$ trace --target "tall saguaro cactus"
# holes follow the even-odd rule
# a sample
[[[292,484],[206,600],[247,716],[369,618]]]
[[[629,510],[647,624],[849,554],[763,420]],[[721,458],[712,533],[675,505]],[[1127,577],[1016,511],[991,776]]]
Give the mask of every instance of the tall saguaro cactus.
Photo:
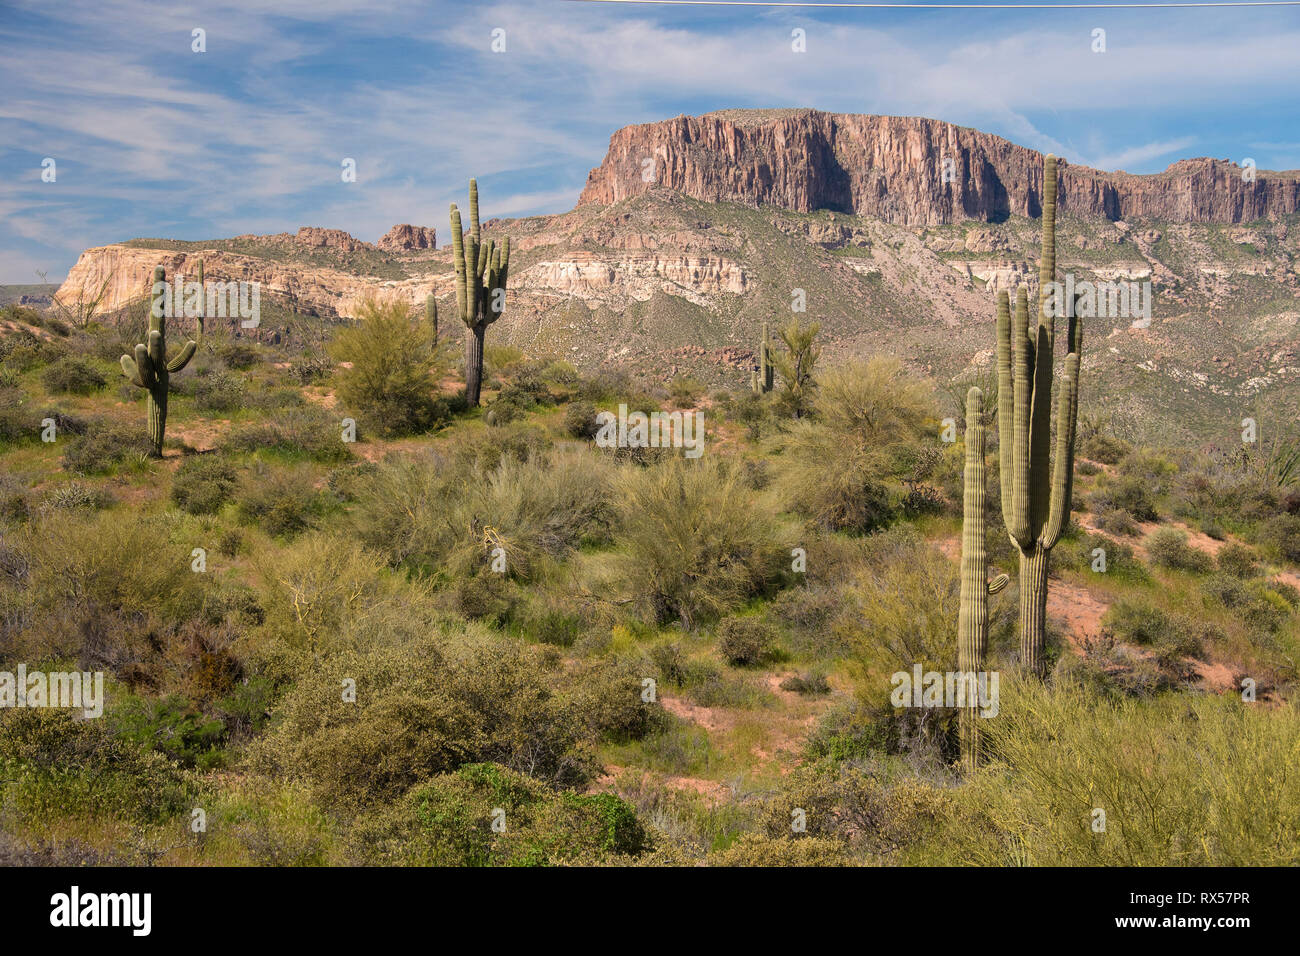
[[[775,368],[773,364],[768,322],[764,322],[762,328],[762,336],[758,352],[758,367],[751,375],[751,388],[757,394],[763,394],[773,390],[775,377]]]
[[[958,669],[967,689],[967,698],[960,716],[960,736],[963,762],[969,770],[978,765],[980,753],[978,699],[979,674],[983,668],[988,639],[988,595],[1000,592],[1010,582],[1007,574],[1001,574],[991,583],[987,579],[985,444],[985,430],[983,422],[983,396],[980,388],[972,387],[967,394],[960,602],[958,629]]]
[[[498,248],[493,240],[482,243],[481,238],[476,180],[470,179],[469,194],[471,227],[468,236],[464,236],[460,212],[453,202],[450,212],[458,314],[466,327],[466,397],[470,408],[479,405],[482,375],[484,338],[487,326],[499,319],[503,313],[509,265],[510,240],[506,236]]]
[[[1082,329],[1076,316],[1069,316],[1068,343],[1063,378],[1058,389],[1055,423],[1052,419],[1053,355],[1055,340],[1055,309],[1048,308],[1049,287],[1056,279],[1055,226],[1057,203],[1057,164],[1054,155],[1045,159],[1038,320],[1031,331],[1026,288],[1018,288],[1014,318],[1006,291],[1000,292],[997,309],[997,355],[999,390],[999,429],[1002,508],[1008,534],[1019,551],[1021,665],[1035,674],[1042,675],[1049,554],[1066,527],[1070,515]],[[1055,453],[1051,447],[1055,430]]]
[[[133,384],[147,391],[147,428],[155,457],[161,457],[166,423],[169,379],[170,373],[184,369],[195,353],[197,346],[193,340],[188,341],[180,353],[169,362],[166,357],[166,324],[165,311],[168,292],[165,280],[165,270],[160,266],[154,269],[149,318],[148,343],[135,345],[134,356],[122,355],[120,361],[124,374]]]

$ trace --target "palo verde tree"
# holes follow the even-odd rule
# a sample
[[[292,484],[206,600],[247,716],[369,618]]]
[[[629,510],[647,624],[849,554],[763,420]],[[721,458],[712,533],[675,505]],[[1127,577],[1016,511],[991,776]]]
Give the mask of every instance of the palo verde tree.
[[[773,355],[773,361],[785,384],[784,399],[794,417],[801,418],[810,410],[814,387],[813,371],[821,351],[812,344],[820,329],[818,322],[802,327],[796,318],[779,333],[788,351],[786,355]]]
[[[453,202],[450,211],[458,315],[467,328],[465,364],[467,404],[474,408],[479,404],[482,378],[484,338],[487,326],[499,319],[504,310],[509,264],[510,240],[506,236],[499,247],[490,239],[485,245],[481,240],[476,179],[471,179],[469,186],[471,228],[468,237],[464,234],[460,212]]]
[[[161,458],[165,431],[170,373],[184,369],[195,353],[197,346],[193,340],[188,341],[179,354],[168,362],[166,355],[166,322],[165,313],[169,299],[164,268],[158,265],[154,270],[150,301],[148,343],[135,345],[134,356],[122,355],[120,361],[124,374],[133,384],[147,391],[147,427],[153,455]]]
[[[1082,329],[1076,315],[1069,315],[1067,354],[1053,422],[1052,407],[1055,314],[1059,309],[1059,296],[1049,295],[1056,278],[1055,225],[1057,206],[1057,160],[1051,154],[1045,158],[1038,319],[1035,328],[1030,329],[1027,290],[1019,287],[1013,319],[1006,291],[999,293],[997,312],[998,407],[1002,508],[1007,531],[1019,554],[1021,666],[1034,674],[1043,675],[1049,554],[1068,523],[1070,515]]]

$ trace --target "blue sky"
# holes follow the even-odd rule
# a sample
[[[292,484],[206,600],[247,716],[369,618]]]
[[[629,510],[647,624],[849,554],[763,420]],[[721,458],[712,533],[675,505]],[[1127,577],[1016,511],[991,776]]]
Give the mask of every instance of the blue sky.
[[[961,11],[667,6],[535,0],[531,3],[364,2],[360,0],[279,0],[273,3],[184,3],[0,0],[0,283],[33,283],[38,269],[59,280],[84,248],[141,236],[196,239],[288,231],[307,225],[341,228],[372,242],[398,221],[434,226],[445,241],[448,202],[462,199],[468,177],[479,177],[485,216],[560,212],[573,207],[589,169],[602,160],[610,134],[620,126],[730,107],[812,106],[833,111],[925,115],[984,130],[1100,168],[1152,173],[1190,155],[1254,160],[1263,169],[1300,169],[1300,8]],[[357,183],[341,182],[342,158],[357,159]],[[191,30],[205,29],[207,53],[191,52]],[[807,53],[791,51],[791,30],[806,30]],[[44,157],[57,162],[57,182],[41,182]],[[1092,31],[1106,29],[1107,52],[1092,53]],[[505,30],[505,52],[492,52],[492,32]]]

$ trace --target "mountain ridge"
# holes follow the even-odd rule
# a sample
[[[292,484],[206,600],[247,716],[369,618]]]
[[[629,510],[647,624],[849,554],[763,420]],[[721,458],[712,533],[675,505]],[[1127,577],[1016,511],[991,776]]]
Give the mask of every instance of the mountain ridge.
[[[604,161],[590,172],[578,204],[609,204],[659,185],[704,200],[775,206],[801,212],[824,209],[880,219],[901,226],[941,225],[966,220],[1003,221],[1012,215],[1038,216],[1043,154],[996,135],[930,118],[824,112],[813,109],[727,110],[624,127],[613,134]],[[1283,216],[1300,210],[1300,171],[1252,170],[1253,180],[1234,162],[1204,157],[1178,160],[1161,173],[1130,175],[1061,162],[1060,209],[1083,218],[1238,223]]]

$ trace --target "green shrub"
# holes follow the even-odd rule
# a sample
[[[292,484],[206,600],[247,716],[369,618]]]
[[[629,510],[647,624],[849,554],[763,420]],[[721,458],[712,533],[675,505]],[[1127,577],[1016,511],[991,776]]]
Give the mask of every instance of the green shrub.
[[[421,780],[476,762],[497,762],[559,785],[582,784],[598,769],[584,745],[584,727],[572,703],[556,693],[554,675],[542,668],[536,655],[509,641],[485,639],[472,632],[453,642],[445,632],[415,637],[400,644],[339,653],[306,672],[276,708],[277,724],[268,735],[253,742],[254,766],[304,779],[322,805],[352,807],[391,802]],[[349,677],[356,682],[355,702],[344,700],[343,685]]]
[[[540,866],[562,864],[599,864],[611,857],[638,856],[650,848],[650,837],[631,806],[612,794],[554,793],[523,774],[495,764],[470,764],[452,773],[440,775],[412,789],[396,807],[363,820],[354,833],[355,852],[362,862],[428,866]]]
[[[335,416],[316,406],[306,406],[301,408],[286,409],[261,422],[245,424],[232,429],[227,442],[229,449],[238,452],[265,451],[290,457],[299,457],[321,462],[340,462],[352,457],[347,444],[343,441],[342,414]]]
[[[153,700],[132,696],[111,713],[111,725],[118,736],[147,749],[155,750],[186,767],[209,769],[220,766],[222,762],[220,748],[225,738],[225,725],[221,720],[207,717],[188,700],[181,695],[172,695],[165,698]]]
[[[745,488],[737,470],[712,458],[693,461],[673,457],[655,466],[626,470],[619,478],[616,493],[620,517],[618,539],[625,555],[625,584],[656,622],[679,621],[686,629],[707,618],[717,617],[767,589],[775,581],[787,550],[782,547],[770,522],[754,504],[752,492]]]
[[[135,425],[116,424],[99,421],[90,425],[85,434],[76,437],[70,442],[61,459],[66,470],[82,474],[101,474],[121,465],[144,463],[152,454],[152,445],[143,428]]]
[[[1220,549],[1216,558],[1219,570],[1224,573],[1239,578],[1251,578],[1259,575],[1260,571],[1255,554],[1251,549],[1236,543],[1231,543]]]
[[[1160,567],[1176,570],[1182,570],[1200,574],[1208,573],[1213,568],[1213,559],[1207,554],[1191,547],[1186,533],[1179,528],[1163,527],[1153,532],[1146,542],[1147,551],[1153,563]]]
[[[565,433],[571,437],[590,440],[595,436],[598,430],[597,411],[592,402],[582,401],[571,402],[566,408],[563,419],[563,428]]]
[[[72,394],[89,395],[101,389],[107,384],[107,378],[95,367],[83,359],[72,356],[67,356],[46,367],[41,374],[42,381],[47,390],[59,394]]]
[[[140,823],[160,822],[191,807],[192,789],[179,765],[113,734],[102,720],[75,720],[69,711],[53,709],[17,709],[0,712],[0,776],[7,804],[37,825],[47,825],[63,817],[104,817]]]
[[[216,373],[196,378],[192,386],[195,408],[204,412],[229,412],[236,411],[244,407],[246,400],[246,387],[243,377],[226,373]]]
[[[1147,481],[1134,475],[1103,479],[1087,500],[1089,511],[1099,514],[1115,511],[1125,512],[1133,521],[1148,522],[1159,520],[1154,497]]]
[[[233,341],[222,344],[217,350],[217,355],[226,367],[234,370],[243,371],[250,369],[262,362],[262,354],[260,349],[249,343],[237,341]]]
[[[196,515],[215,514],[232,496],[237,485],[238,472],[233,463],[219,455],[200,455],[186,458],[177,469],[172,482],[171,497],[178,507],[190,514]]]
[[[771,654],[775,646],[777,637],[775,628],[762,618],[751,616],[724,618],[718,625],[718,649],[725,660],[735,666],[747,666],[759,663]]]
[[[1300,790],[1278,784],[1297,770],[1296,740],[1300,738],[1300,712],[1293,703],[1271,711],[1243,703],[1234,695],[1167,695],[1150,699],[1109,699],[1079,684],[1003,681],[1000,717],[984,722],[992,766],[955,791],[939,828],[912,860],[934,864],[1000,866],[1293,866],[1300,862],[1300,848],[1290,836],[1300,828]],[[1105,812],[1105,834],[1094,831],[1098,808]]]
[[[384,435],[401,435],[426,431],[451,417],[447,405],[434,399],[435,382],[430,372],[433,358],[427,333],[420,323],[412,321],[409,304],[396,299],[385,302],[370,299],[358,308],[358,325],[344,328],[337,332],[329,347],[330,354],[337,361],[351,364],[340,370],[338,394],[344,408],[354,410],[370,429]]]
[[[1278,559],[1294,564],[1300,564],[1300,515],[1282,514],[1270,518],[1261,525],[1258,532],[1258,544],[1268,553]]]
[[[245,478],[238,500],[239,519],[245,524],[255,524],[271,536],[292,536],[312,526],[325,509],[324,497],[316,487],[313,474],[305,466],[291,469],[258,469]]]

